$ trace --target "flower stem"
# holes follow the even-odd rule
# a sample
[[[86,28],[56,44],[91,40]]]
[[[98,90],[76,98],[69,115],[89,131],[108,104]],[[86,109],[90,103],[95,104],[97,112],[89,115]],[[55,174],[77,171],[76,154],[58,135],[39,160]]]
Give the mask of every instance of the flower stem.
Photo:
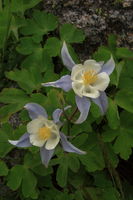
[[[123,200],[125,199],[124,194],[122,187],[121,181],[119,175],[117,171],[114,167],[110,161],[108,154],[108,151],[106,146],[104,142],[102,141],[101,136],[98,132],[97,134],[99,142],[99,144],[101,148],[103,155],[105,163],[106,166],[112,179],[112,181],[115,187],[119,189],[122,199]]]

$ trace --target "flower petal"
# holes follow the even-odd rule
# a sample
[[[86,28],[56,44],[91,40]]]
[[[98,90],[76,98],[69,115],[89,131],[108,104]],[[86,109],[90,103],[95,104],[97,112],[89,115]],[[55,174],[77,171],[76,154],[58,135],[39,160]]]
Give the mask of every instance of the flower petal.
[[[44,146],[44,145],[46,141],[46,138],[45,140],[41,140],[38,136],[38,134],[30,134],[29,139],[30,137],[30,143],[34,146],[40,147]]]
[[[74,81],[73,83],[72,81],[72,87],[74,91],[78,96],[82,97],[83,96],[83,92],[84,86],[82,83],[83,82],[78,81]]]
[[[89,59],[91,60],[86,60],[84,63],[84,69],[85,71],[92,70],[96,71],[97,74],[101,69],[101,64],[97,62],[94,60]]]
[[[93,85],[92,85],[94,89],[102,91],[104,91],[107,87],[109,85],[110,79],[107,73],[103,72],[101,74],[100,72],[97,76],[97,79],[94,84],[93,82]]]
[[[39,128],[41,128],[48,120],[45,118],[41,116],[39,117],[35,119],[34,119],[27,124],[27,129],[28,133],[32,134],[36,134],[38,132]]]
[[[69,152],[71,152],[79,154],[86,154],[86,152],[79,149],[73,145],[68,141],[66,136],[62,133],[60,133],[61,139],[61,144],[64,150],[64,151]]]
[[[50,150],[47,150],[44,146],[40,148],[40,154],[42,162],[45,166],[46,167],[48,167],[49,162],[52,157],[54,153],[54,149]]]
[[[78,124],[80,124],[85,121],[88,115],[88,114],[90,107],[91,103],[90,100],[85,97],[82,97],[82,98],[78,96],[76,96],[76,102],[79,112],[80,110],[80,115],[78,119],[75,123]]]
[[[60,122],[60,118],[63,112],[63,110],[58,108],[58,109],[55,110],[52,115],[54,122],[55,123],[56,123]],[[68,109],[71,108],[71,106],[67,106],[63,109],[66,110]]]
[[[47,140],[45,146],[45,147],[47,150],[51,150],[55,148],[59,142],[60,138],[60,135],[55,135],[54,133],[53,137],[49,137],[51,138]]]
[[[72,80],[75,81],[82,81],[82,78],[84,67],[82,64],[78,64],[74,66],[72,70],[71,77]]]
[[[98,98],[100,94],[98,90],[96,89],[94,89],[96,88],[91,86],[91,85],[84,87],[82,93],[83,96],[93,98]]]
[[[111,55],[111,57],[102,67],[102,68],[101,72],[105,72],[109,75],[112,73],[115,67],[115,63],[113,58]]]
[[[72,88],[72,81],[70,75],[64,75],[66,76],[62,76],[59,80],[53,82],[43,83],[41,84],[46,87],[53,86],[51,87],[61,88],[65,91],[67,92],[68,91]]]
[[[71,71],[73,67],[75,64],[75,63],[70,55],[68,51],[68,49],[65,42],[64,41],[63,46],[61,51],[61,55],[63,63],[67,68],[67,69]]]
[[[108,100],[105,92],[100,92],[100,96],[98,98],[94,99],[92,99],[93,102],[98,105],[100,109],[102,114],[103,114],[107,111],[108,105]]]
[[[29,103],[24,106],[24,107],[28,112],[31,119],[34,119],[38,117],[38,116],[42,116],[46,118],[48,117],[47,114],[46,110],[40,105],[36,103]]]
[[[30,143],[29,137],[29,133],[25,133],[25,134],[21,136],[19,140],[8,140],[10,144],[14,145],[18,147],[29,147],[33,145]]]

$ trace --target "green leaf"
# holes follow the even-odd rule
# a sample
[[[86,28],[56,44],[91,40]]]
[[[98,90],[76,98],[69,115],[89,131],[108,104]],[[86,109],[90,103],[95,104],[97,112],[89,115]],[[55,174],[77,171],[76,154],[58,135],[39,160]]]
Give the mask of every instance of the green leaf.
[[[101,116],[101,112],[98,105],[97,105],[92,102],[91,105],[90,112],[91,112],[93,117],[96,119],[100,117]]]
[[[61,160],[60,159],[60,164],[57,170],[56,178],[57,182],[61,187],[65,187],[67,183],[68,168],[68,156],[66,155],[65,154]]]
[[[119,154],[120,154],[121,158],[125,159],[126,160],[128,159],[132,152],[133,142],[133,131],[132,133],[133,127],[133,123],[132,125],[133,118],[133,114],[129,113],[125,111],[123,112],[122,113],[120,117],[121,121],[121,126],[119,130],[117,130],[118,134],[118,136],[116,140],[115,139],[114,147],[114,151]]]
[[[107,62],[110,58],[111,57],[111,53],[109,49],[107,47],[103,46],[99,47],[97,51],[93,54],[93,58],[97,61],[103,61]]]
[[[103,189],[101,188],[89,187],[85,189],[85,194],[87,198],[89,195],[90,199],[95,200],[120,200],[119,196],[120,197],[119,193],[115,188],[111,187],[107,188],[107,187]]]
[[[102,133],[102,137],[104,142],[112,142],[118,135],[119,134],[117,130],[113,130],[111,129],[107,126],[105,131]]]
[[[52,60],[48,53],[47,52],[47,51],[42,48],[37,48],[33,53],[25,58],[21,65],[21,67],[27,69],[27,71],[30,67],[31,69],[35,68],[39,71],[41,72],[45,72],[47,69],[52,68],[53,68],[53,65]]]
[[[9,9],[7,8],[8,9],[0,10],[0,49],[3,48],[4,48],[5,43],[8,36],[8,33],[9,29],[8,31],[9,26],[8,28],[10,21],[10,17],[11,17],[9,13]]]
[[[51,167],[45,168],[45,166],[41,164],[42,165],[39,165],[33,168],[32,169],[33,172],[41,176],[46,176],[50,174],[52,174],[53,171]]]
[[[38,152],[34,154],[30,152],[29,152],[25,154],[24,159],[24,166],[27,168],[33,168],[41,164],[40,154],[39,156]]]
[[[109,179],[104,172],[97,172],[93,174],[94,180],[94,185],[101,188],[107,188],[112,186],[112,183]]]
[[[75,192],[75,200],[84,200],[83,196],[82,191],[79,190]]]
[[[117,82],[116,80],[117,86],[118,86],[121,73],[123,68],[125,64],[126,63],[122,61],[117,64],[115,70],[116,68],[117,78]]]
[[[31,101],[39,104],[45,107],[45,101],[47,100],[47,96],[44,95],[40,93],[33,93],[35,94],[31,94]]]
[[[116,104],[122,108],[123,108],[129,112],[133,113],[133,91],[129,89],[123,89],[118,92],[117,93],[115,97],[115,100]]]
[[[22,122],[26,122],[30,120],[30,118],[27,111],[26,110],[22,110],[19,115],[20,118]]]
[[[123,160],[128,160],[130,155],[131,155],[132,151],[131,149],[132,145],[131,143],[133,143],[133,138],[131,137],[133,137],[130,131],[126,130],[122,131],[122,130],[118,133],[120,134],[116,140],[114,146],[114,151],[118,154],[120,154],[121,158],[125,159]]]
[[[129,87],[131,91],[133,88],[133,66],[132,68],[133,64],[133,60],[127,60],[124,62],[124,66],[123,66],[119,82],[119,88],[124,89],[129,89]]]
[[[80,164],[79,159],[75,156],[77,155],[73,154],[75,155],[71,154],[68,156],[68,163],[69,167],[72,171],[76,173],[76,171],[77,173],[80,167]]]
[[[80,43],[84,41],[85,37],[85,36],[82,30],[79,29],[74,26],[75,25],[69,24],[65,24],[61,26],[60,29],[60,36],[62,41],[65,41],[69,43]]]
[[[24,93],[25,92],[21,90],[16,88],[4,88],[0,94],[0,102],[5,103],[14,103],[12,104],[18,103],[22,105],[23,105],[29,101],[29,97]],[[19,78],[21,77],[16,77]]]
[[[19,111],[23,108],[23,104],[10,104],[8,105],[2,106],[0,109],[0,118],[1,122],[7,122],[11,116],[13,114]]]
[[[37,182],[37,180],[33,173],[28,169],[26,168],[24,168],[24,170],[22,182],[22,192],[25,198],[26,196],[26,198],[32,196],[33,192],[35,189]]]
[[[7,179],[8,179],[7,186],[8,184],[8,188],[9,186],[12,190],[16,190],[20,187],[24,173],[24,169],[22,165],[17,165],[15,166],[11,169]]]
[[[109,106],[106,114],[108,122],[108,125],[111,127],[109,128],[116,129],[119,127],[120,123],[118,110],[117,106],[113,100],[109,98]]]
[[[33,37],[24,37],[20,39],[20,43],[17,47],[16,49],[20,54],[24,55],[28,55],[36,51],[41,48],[40,44],[35,43],[32,38]]]
[[[24,18],[16,16],[14,16],[12,15],[10,26],[9,32],[11,33],[12,32],[17,40],[19,40],[19,33],[18,32],[19,28],[21,28],[25,23],[25,22]]]
[[[103,200],[120,200],[120,196],[119,192],[114,188],[113,187],[105,189],[105,191],[103,193]]]
[[[25,10],[32,8],[38,4],[38,3],[42,1],[40,0],[27,0],[29,1],[23,0],[13,0],[13,3],[12,1],[11,6],[12,12],[21,12],[22,14],[26,11]]]
[[[127,49],[128,48],[120,47],[122,48],[117,48],[116,54],[118,58],[122,58],[129,59],[133,58],[133,52]]]
[[[4,124],[3,124],[1,129],[0,130],[0,157],[3,158],[5,157],[7,153],[11,151],[14,147],[13,146],[9,144],[8,140],[13,134],[13,130],[11,126],[7,123],[6,123]]]
[[[48,53],[51,57],[56,57],[54,56],[60,55],[61,46],[61,42],[58,38],[54,37],[50,37],[52,38],[48,38],[44,47],[44,48]]]
[[[110,34],[108,38],[108,45],[109,49],[113,52],[115,52],[117,44],[117,36],[113,34]]]
[[[122,113],[121,111],[120,118],[122,127],[126,128],[127,129],[132,130],[133,128],[133,114],[129,112],[125,111],[123,111]]]
[[[47,108],[48,113],[52,115],[53,111],[57,108],[60,108],[60,101],[59,100],[60,92],[57,92],[59,91],[55,89],[51,89],[47,94],[47,97],[45,102],[44,103],[44,107]],[[54,98],[54,102],[53,104],[53,100]]]
[[[47,13],[43,11],[35,10],[33,14],[33,15],[32,19],[27,19],[26,21],[26,25],[21,29],[21,33],[25,35],[42,35],[46,34],[50,31],[54,31],[52,30],[56,29],[57,25],[58,25],[57,18],[52,14]]]
[[[107,160],[109,160],[109,166],[111,162],[111,165],[115,168],[116,168],[119,162],[119,158],[118,157],[114,151],[112,144],[108,143],[104,145],[107,145],[105,146],[106,148],[107,155],[105,156],[107,156]]]
[[[76,136],[73,140],[74,146],[75,144],[78,148],[79,147],[85,144],[88,138],[88,133],[81,133],[80,135]],[[78,131],[77,135],[79,133]],[[81,126],[81,125],[80,124],[80,126]],[[72,128],[72,130],[73,130],[73,129]],[[84,130],[83,129],[83,131],[84,131]]]
[[[15,69],[17,70],[11,71],[6,73],[6,77],[17,82],[19,86],[23,89],[28,93],[30,94],[34,90],[38,90],[41,86],[42,81],[42,77],[41,74],[37,68],[33,67],[32,68],[19,70]]]
[[[0,161],[0,176],[7,176],[8,172],[8,168],[5,162],[1,160]]]
[[[82,163],[86,168],[87,171],[92,172],[96,171],[97,170],[102,170],[105,166],[104,160],[101,148],[99,144],[98,138],[97,138],[96,134],[92,133],[94,134],[89,134],[88,136],[88,140],[87,140],[85,145],[83,146],[87,148],[84,150],[88,152],[87,153],[86,155],[79,156],[79,158]]]
[[[123,68],[125,64],[125,63],[126,62],[122,61],[117,64],[116,65],[114,72],[112,73],[110,77],[111,79],[111,84],[116,85],[118,88],[121,73]]]

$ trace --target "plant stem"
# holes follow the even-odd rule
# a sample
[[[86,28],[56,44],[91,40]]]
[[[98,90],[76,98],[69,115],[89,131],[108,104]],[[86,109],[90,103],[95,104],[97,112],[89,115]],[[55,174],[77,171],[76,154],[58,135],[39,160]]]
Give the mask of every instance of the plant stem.
[[[76,108],[72,114],[69,118],[70,122],[71,121],[77,112],[78,110],[77,106]]]
[[[100,146],[102,150],[103,155],[105,163],[105,166],[106,164],[108,170],[113,182],[115,187],[118,188],[121,194],[122,200],[123,200],[125,199],[124,194],[122,187],[121,181],[118,173],[110,161],[108,154],[107,148],[103,141],[102,142],[101,136],[98,132],[97,136],[98,134],[98,138]]]

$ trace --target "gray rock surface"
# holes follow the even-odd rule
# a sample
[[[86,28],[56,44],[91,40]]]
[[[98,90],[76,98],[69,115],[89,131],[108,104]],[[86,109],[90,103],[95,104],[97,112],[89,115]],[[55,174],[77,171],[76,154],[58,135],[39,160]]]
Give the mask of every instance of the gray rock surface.
[[[80,57],[83,55],[86,59],[88,55],[92,54],[96,50],[98,46],[106,44],[107,38],[110,33],[117,34],[118,38],[118,46],[129,47],[127,48],[133,49],[133,0],[45,0],[43,4],[44,11],[51,12],[59,17],[60,24],[67,23],[71,23],[84,30],[86,35],[86,40],[83,45],[79,45],[78,52],[81,53]]]

